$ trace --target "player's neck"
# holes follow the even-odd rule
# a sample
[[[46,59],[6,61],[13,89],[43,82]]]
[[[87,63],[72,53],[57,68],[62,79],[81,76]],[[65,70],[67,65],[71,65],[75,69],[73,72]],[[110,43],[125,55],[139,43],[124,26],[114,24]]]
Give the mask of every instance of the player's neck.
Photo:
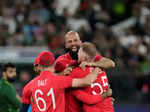
[[[54,70],[52,66],[44,68],[43,67],[42,71],[47,71],[54,72]]]

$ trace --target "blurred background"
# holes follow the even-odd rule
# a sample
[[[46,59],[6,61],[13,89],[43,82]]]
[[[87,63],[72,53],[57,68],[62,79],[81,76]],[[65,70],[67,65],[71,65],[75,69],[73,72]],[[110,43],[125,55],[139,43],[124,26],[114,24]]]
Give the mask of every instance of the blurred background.
[[[82,42],[87,41],[95,43],[98,49],[103,56],[113,59],[116,63],[116,68],[111,70],[107,70],[108,75],[111,87],[113,90],[113,96],[115,99],[115,108],[116,112],[150,112],[150,0],[1,0],[0,3],[0,65],[2,66],[4,63],[11,62],[15,63],[17,66],[17,74],[18,72],[17,80],[14,84],[17,92],[21,95],[22,89],[27,82],[31,80],[35,76],[33,70],[33,62],[38,53],[44,50],[50,50],[55,54],[56,58],[60,55],[64,53],[64,49],[63,38],[67,31],[72,30],[79,32]]]

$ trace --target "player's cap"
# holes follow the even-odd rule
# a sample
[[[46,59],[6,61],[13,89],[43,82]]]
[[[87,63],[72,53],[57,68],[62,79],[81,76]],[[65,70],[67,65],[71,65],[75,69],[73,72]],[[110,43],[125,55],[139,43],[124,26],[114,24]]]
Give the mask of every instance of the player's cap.
[[[45,51],[41,53],[39,57],[39,64],[44,66],[48,66],[52,64],[53,63],[55,59],[53,53],[52,53],[48,51]]]
[[[60,61],[56,62],[54,68],[56,72],[61,72],[66,68],[70,66],[74,66],[75,64],[74,65],[75,61],[65,60],[58,60]]]
[[[34,66],[38,65],[39,63],[39,57],[44,53],[48,51],[42,51],[42,53],[41,51],[35,59],[34,62]]]

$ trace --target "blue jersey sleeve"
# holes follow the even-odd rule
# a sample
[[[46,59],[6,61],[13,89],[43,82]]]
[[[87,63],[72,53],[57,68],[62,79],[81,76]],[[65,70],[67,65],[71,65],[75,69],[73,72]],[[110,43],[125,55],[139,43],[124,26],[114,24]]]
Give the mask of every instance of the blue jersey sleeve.
[[[28,112],[31,112],[31,104],[28,109]]]

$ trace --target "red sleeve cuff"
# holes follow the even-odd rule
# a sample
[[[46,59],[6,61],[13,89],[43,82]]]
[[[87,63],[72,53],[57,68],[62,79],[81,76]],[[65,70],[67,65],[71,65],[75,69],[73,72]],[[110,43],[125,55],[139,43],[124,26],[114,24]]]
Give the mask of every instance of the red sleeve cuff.
[[[22,98],[22,103],[25,104],[30,104],[30,100]]]
[[[94,59],[95,63],[96,61],[100,61],[102,58],[102,56],[100,55],[96,55],[96,58]]]

